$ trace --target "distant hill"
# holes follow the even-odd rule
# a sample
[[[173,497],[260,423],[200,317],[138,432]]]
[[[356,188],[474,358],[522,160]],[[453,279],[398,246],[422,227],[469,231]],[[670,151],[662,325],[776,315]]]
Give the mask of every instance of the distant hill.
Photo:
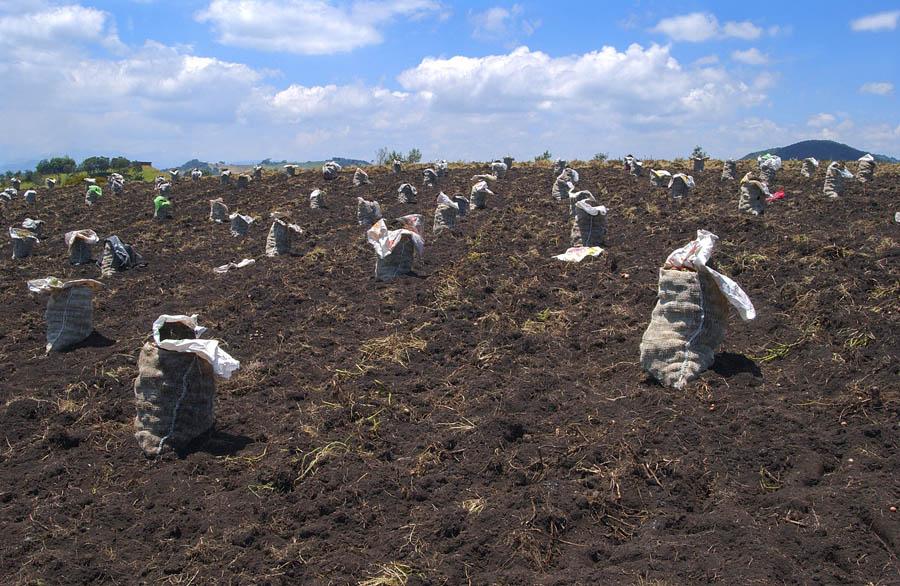
[[[203,162],[197,159],[193,159],[189,161],[177,168],[182,171],[189,171],[197,168],[205,174],[212,174],[212,169],[208,162]]]
[[[811,157],[821,160],[833,161],[838,160],[844,161],[855,160],[865,155],[867,151],[862,151],[841,143],[829,140],[806,140],[783,147],[777,147],[748,154],[741,160],[755,159],[760,155],[768,153],[778,156],[785,160]],[[884,155],[872,154],[876,161],[892,163],[900,162],[898,159]]]
[[[335,161],[343,167],[353,167],[358,166],[360,167],[372,165],[369,161],[354,159],[350,159],[342,157],[334,157],[330,159],[318,161],[306,161],[302,162],[285,160],[281,161],[273,161],[269,159],[262,160],[259,164],[266,167],[280,167],[287,164],[292,164],[302,168],[316,168],[321,167],[326,161]]]

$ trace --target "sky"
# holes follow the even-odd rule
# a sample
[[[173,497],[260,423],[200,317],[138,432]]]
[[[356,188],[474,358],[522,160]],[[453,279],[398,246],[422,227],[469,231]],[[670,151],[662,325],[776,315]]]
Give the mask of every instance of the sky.
[[[900,2],[870,0],[763,3],[683,1],[577,1],[460,2],[433,0],[0,0],[0,121],[0,164],[11,166],[65,153],[79,160],[91,155],[120,155],[169,167],[193,158],[211,161],[316,160],[337,156],[372,160],[379,146],[404,151],[419,147],[426,160],[486,160],[508,155],[524,161],[548,150],[556,157],[588,159],[596,153],[654,158],[685,156],[698,144],[716,158],[738,157],[752,151],[813,138],[833,139],[870,152],[900,157]]]

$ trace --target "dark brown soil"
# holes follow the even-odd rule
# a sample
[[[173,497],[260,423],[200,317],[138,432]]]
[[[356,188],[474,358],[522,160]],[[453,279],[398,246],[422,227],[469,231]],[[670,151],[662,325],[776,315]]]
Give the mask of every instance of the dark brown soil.
[[[899,290],[900,227],[891,223],[898,204],[899,168],[880,168],[874,186],[852,185],[838,202],[820,198],[822,178],[804,182],[795,167],[781,172],[788,195],[760,219],[737,214],[737,183],[720,183],[718,165],[710,165],[684,207],[671,208],[661,192],[611,166],[582,166],[581,188],[610,190],[600,199],[610,208],[607,252],[575,266],[549,258],[569,245],[562,210],[550,200],[551,170],[520,167],[496,185],[497,197],[462,221],[458,235],[430,235],[436,189],[421,189],[418,205],[395,204],[396,186],[404,179],[421,186],[419,170],[398,177],[373,170],[373,185],[353,189],[350,171],[331,183],[308,171],[294,178],[270,177],[242,192],[211,179],[175,186],[173,221],[153,222],[150,185],[134,185],[88,209],[80,187],[41,193],[37,211],[18,199],[4,208],[6,227],[36,216],[46,222],[46,236],[29,260],[0,259],[0,584],[666,584],[900,584],[900,482],[897,305]],[[682,392],[650,382],[640,369],[638,346],[656,300],[657,269],[670,251],[692,239],[699,227],[721,236],[716,267],[743,285],[760,316],[747,324],[734,316],[715,366]],[[160,313],[194,313],[242,364],[242,370],[218,388],[216,429],[182,453],[148,461],[131,435],[137,353]],[[114,276],[95,298],[95,335],[76,350],[44,357],[44,299],[27,293],[27,278],[99,276],[96,266],[69,267],[62,234],[81,227],[119,236],[139,249],[149,266]],[[430,228],[418,274],[386,285],[373,280],[375,256],[355,222],[356,194],[380,200],[388,218],[419,211]],[[289,257],[264,258],[265,218],[241,241],[207,219],[210,199],[221,195],[232,210],[266,217],[272,210],[289,211],[305,231]],[[474,168],[455,168],[441,188],[467,194]],[[315,186],[328,189],[329,209],[309,210],[306,197]],[[249,256],[255,265],[216,277],[211,268]]]

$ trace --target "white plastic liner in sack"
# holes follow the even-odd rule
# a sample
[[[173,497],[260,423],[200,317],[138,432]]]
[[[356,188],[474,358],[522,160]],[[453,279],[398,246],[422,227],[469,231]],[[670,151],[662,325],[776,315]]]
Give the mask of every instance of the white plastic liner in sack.
[[[224,274],[233,269],[242,268],[256,263],[255,259],[246,259],[246,258],[236,263],[232,262],[214,268],[213,272],[217,274]]]
[[[393,160],[391,164],[393,174],[400,174],[402,171],[402,165],[401,161],[397,160]]]
[[[10,179],[10,183],[12,187],[18,190],[21,186],[21,180],[16,177],[14,177]]]
[[[574,212],[570,234],[570,243],[572,247],[598,247],[604,244],[607,230],[607,223],[606,218],[608,211],[606,207],[599,204],[590,193],[585,191],[574,194],[570,197],[583,193],[587,197],[579,197],[572,208]]]
[[[45,320],[47,328],[46,339],[46,353],[64,350],[88,338],[93,331],[93,292],[102,288],[103,284],[98,281],[90,279],[81,279],[65,281],[52,276],[43,279],[29,280],[27,284],[30,292],[50,295],[45,313]]]
[[[595,257],[601,255],[604,249],[600,247],[591,247],[578,246],[574,247],[571,247],[561,254],[552,256],[554,258],[566,262],[573,262],[577,263],[588,257]]]
[[[237,186],[242,189],[248,188],[252,180],[251,176],[243,173],[238,176],[237,181]]]
[[[644,172],[643,161],[634,160],[631,164],[630,170],[630,174],[635,177],[642,177]]]
[[[368,184],[370,184],[370,182],[368,174],[360,168],[356,168],[353,177],[353,185],[357,187]]]
[[[875,158],[869,153],[858,159],[858,170],[856,176],[857,180],[863,183],[869,182],[873,179],[876,166]],[[27,191],[26,193],[26,200],[27,198]]]
[[[334,161],[329,161],[324,164],[322,168],[323,178],[326,180],[331,180],[336,179],[338,175],[342,169],[341,165]]]
[[[435,170],[438,177],[442,177],[446,176],[449,172],[449,163],[445,160],[441,160],[435,164]]]
[[[180,170],[176,169],[174,169],[169,171],[172,183],[178,183],[178,182],[180,178]]]
[[[398,191],[398,203],[416,203],[417,189],[409,183],[404,183],[399,186]]]
[[[296,166],[294,165],[288,164],[283,166],[284,171],[286,175],[290,177],[295,176],[296,172]]]
[[[504,177],[508,169],[506,164],[500,161],[496,161],[491,164],[491,173],[500,178]]]
[[[552,188],[551,194],[554,199],[559,201],[568,202],[569,194],[574,188],[574,184],[579,181],[579,175],[576,170],[569,168],[565,168],[556,179]]]
[[[228,379],[241,364],[219,347],[219,341],[200,338],[207,330],[197,324],[197,316],[162,315],[153,323],[153,340],[143,344],[138,360],[138,375],[134,382],[136,415],[135,420],[135,437],[143,452],[149,456],[161,455],[165,450],[182,448],[214,426],[215,376]],[[170,324],[178,326],[186,334],[193,332],[193,338],[177,339],[162,339],[161,330]]]
[[[19,259],[26,258],[31,255],[34,245],[40,242],[38,238],[32,231],[22,228],[9,227],[9,234],[12,244],[12,259]]]
[[[475,209],[485,209],[488,196],[494,197],[494,193],[488,188],[488,184],[482,180],[475,184],[472,188],[470,194],[470,199],[472,204]]]
[[[554,161],[553,168],[553,173],[554,177],[558,177],[565,169],[569,163],[567,161],[560,158],[558,158]]]
[[[23,197],[27,204],[32,205],[36,203],[37,192],[33,189],[29,189],[24,192]]]
[[[398,218],[404,227],[396,230],[388,230],[385,221],[382,219],[375,223],[366,233],[367,240],[373,247],[378,257],[376,262],[375,275],[376,279],[382,281],[391,281],[401,275],[411,273],[415,254],[421,256],[424,252],[424,239],[422,235],[423,222],[422,215],[413,214]]]
[[[357,221],[360,226],[370,227],[383,217],[379,202],[375,201],[368,201],[363,198],[359,197],[357,199]]]
[[[263,174],[263,167],[260,165],[256,165],[253,170],[252,175],[253,179],[257,181],[258,181],[262,180]]]
[[[670,178],[669,182],[670,196],[674,199],[679,199],[688,195],[690,191],[695,185],[693,177],[682,173],[677,173]]]
[[[44,221],[30,218],[25,218],[23,221],[21,227],[33,233],[38,238],[43,236]]]
[[[224,185],[230,184],[231,180],[231,171],[227,169],[223,169],[220,174],[220,183]]]
[[[201,179],[203,175],[202,171],[198,169],[193,169],[191,172],[191,177],[192,181],[197,181]]]
[[[437,199],[437,204],[434,215],[433,233],[438,234],[446,230],[452,230],[456,225],[459,214],[459,204],[450,199],[447,195],[441,192]]]
[[[67,232],[64,236],[64,240],[69,252],[69,260],[70,264],[75,265],[84,264],[92,262],[92,256],[91,247],[100,241],[99,237],[94,230],[87,229]]]
[[[433,169],[429,168],[423,169],[423,183],[425,186],[432,187],[436,185],[438,176],[437,172]]]
[[[718,237],[707,230],[698,230],[696,239],[671,253],[660,270],[658,301],[652,313],[650,324],[643,335],[640,347],[642,368],[662,384],[679,389],[712,365],[716,350],[724,339],[728,304],[736,309],[743,320],[753,320],[756,315],[752,302],[736,282],[706,266]]]
[[[704,171],[705,167],[705,163],[710,157],[692,157],[693,168],[692,166],[693,171],[698,173]]]
[[[839,161],[834,161],[827,167],[823,189],[823,193],[830,198],[837,198],[843,194],[845,180],[854,178],[853,174]]]
[[[670,181],[672,177],[671,173],[665,170],[656,170],[650,169],[650,181],[653,186],[661,188],[668,188]]]
[[[54,189],[57,183],[57,179],[49,178],[45,180],[45,185],[47,189]]]
[[[819,166],[819,162],[814,158],[811,157],[803,159],[801,166],[801,175],[804,177],[809,178],[813,176]]]

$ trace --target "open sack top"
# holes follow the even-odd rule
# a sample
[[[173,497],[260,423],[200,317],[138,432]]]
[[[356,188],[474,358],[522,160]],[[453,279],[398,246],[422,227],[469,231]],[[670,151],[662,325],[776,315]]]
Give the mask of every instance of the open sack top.
[[[91,245],[100,241],[99,237],[94,230],[87,229],[82,230],[78,230],[67,232],[64,236],[64,240],[67,247],[71,246],[75,239],[80,239]]]
[[[24,240],[33,239],[34,241],[39,242],[38,237],[30,230],[25,228],[9,227],[9,236],[14,239]]]
[[[728,277],[706,266],[713,253],[715,244],[718,240],[718,236],[706,230],[697,230],[697,238],[686,245],[675,250],[667,258],[663,266],[664,269],[681,270],[688,270],[698,272],[705,271],[713,278],[720,290],[732,306],[736,309],[743,320],[753,320],[756,316],[756,312],[750,299],[737,283]]]
[[[27,281],[27,285],[29,290],[34,293],[57,293],[66,289],[77,287],[86,287],[96,291],[102,289],[104,285],[100,282],[92,279],[77,279],[65,281],[52,276],[41,279],[36,279]]]
[[[436,202],[438,206],[444,205],[459,210],[459,204],[453,200],[443,192],[440,193],[437,198]]]
[[[164,314],[155,320],[152,327],[155,346],[169,351],[194,353],[211,364],[216,375],[224,379],[229,379],[234,371],[240,368],[240,363],[219,347],[219,341],[199,338],[208,330],[198,324],[196,314],[191,316],[179,315],[168,315]],[[161,339],[160,329],[168,323],[180,323],[193,331],[195,339]]]
[[[694,189],[695,183],[693,177],[682,173],[677,173],[671,177],[668,186],[670,188],[672,187],[676,179],[682,180],[686,186],[690,189]]]
[[[405,227],[394,231],[388,229],[384,219],[378,220],[366,233],[367,240],[373,247],[380,258],[384,258],[390,254],[404,235],[409,235],[414,243],[417,253],[421,256],[424,252],[424,239],[422,235],[423,221],[422,216],[418,214],[411,214],[398,219]]]

